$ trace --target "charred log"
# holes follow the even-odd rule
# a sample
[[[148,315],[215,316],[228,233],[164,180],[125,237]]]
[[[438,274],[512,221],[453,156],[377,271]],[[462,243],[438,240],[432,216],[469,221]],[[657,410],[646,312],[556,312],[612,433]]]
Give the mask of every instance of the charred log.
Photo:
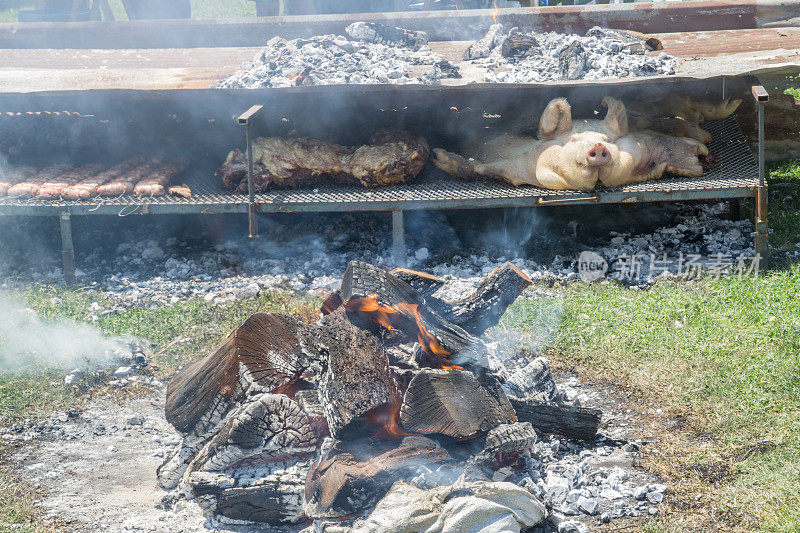
[[[298,523],[306,519],[302,506],[302,499],[306,479],[310,466],[308,461],[276,463],[265,466],[260,474],[249,473],[256,478],[244,484],[234,477],[225,473],[209,472],[194,472],[189,478],[189,483],[196,498],[209,516],[213,517],[217,514],[236,520],[245,520],[275,524]]]
[[[312,518],[328,518],[348,516],[362,511],[380,499],[396,481],[409,479],[415,476],[422,467],[434,469],[438,466],[452,461],[450,454],[435,442],[423,437],[415,436],[379,444],[357,441],[345,443],[339,440],[309,473],[305,489],[305,513]]]
[[[223,426],[196,456],[189,468],[189,473],[199,470],[214,471],[221,471],[232,468],[245,462],[277,460],[300,456],[314,452],[318,443],[318,439],[311,426],[309,418],[296,402],[284,395],[263,393],[251,402],[244,404],[228,416]]]
[[[158,469],[159,484],[166,488],[175,487],[197,451],[219,428],[228,412],[240,403],[250,389],[267,392],[278,391],[296,381],[311,359],[298,340],[299,332],[308,327],[297,319],[282,315],[260,313],[251,316],[222,342],[211,354],[179,370],[168,385],[165,409],[166,419],[184,436],[181,448]]]
[[[484,453],[490,454],[494,454],[528,450],[537,442],[538,438],[535,430],[529,422],[519,422],[511,424],[502,424],[491,429],[485,436]]]
[[[319,327],[327,354],[327,370],[324,378],[320,384],[319,396],[332,436],[337,437],[348,424],[379,406],[397,403],[396,385],[391,376],[387,353],[376,337],[357,327],[349,321],[343,311],[338,311],[323,318]]]
[[[425,434],[441,434],[456,438],[471,437],[500,425],[515,422],[516,418],[510,403],[500,389],[498,396],[478,382],[472,373],[459,370],[436,370],[426,369],[419,372],[411,381],[405,394],[400,412],[400,418],[403,428],[407,431]]]
[[[430,297],[433,293],[444,285],[445,281],[433,275],[404,268],[396,268],[390,271],[390,274],[411,286],[412,288],[424,298]]]
[[[497,324],[506,310],[533,281],[521,270],[510,262],[506,262],[491,273],[482,281],[472,295],[452,305],[451,309],[442,315],[445,319],[459,326],[474,336],[481,336],[485,330]]]
[[[517,414],[517,419],[521,422],[529,422],[539,432],[545,434],[555,434],[574,439],[591,439],[595,437],[603,414],[600,410],[573,406],[541,402],[533,400],[517,400],[512,398],[510,402]]]

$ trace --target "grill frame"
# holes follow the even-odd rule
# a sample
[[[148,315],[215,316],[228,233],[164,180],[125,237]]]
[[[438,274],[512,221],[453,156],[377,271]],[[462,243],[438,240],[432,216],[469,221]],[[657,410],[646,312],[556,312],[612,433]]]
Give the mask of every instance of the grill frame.
[[[450,177],[429,165],[417,179],[410,183],[373,190],[357,186],[344,186],[333,184],[287,190],[276,190],[254,194],[254,210],[261,213],[383,211],[528,207],[549,205],[602,204],[755,197],[759,183],[758,166],[735,116],[719,121],[709,122],[703,126],[714,136],[708,149],[720,159],[718,166],[699,178],[669,178],[611,189],[601,187],[590,193],[549,190],[531,186],[517,187],[497,182],[480,181],[468,182]],[[189,168],[185,181],[194,192],[191,199],[169,197],[139,198],[128,196],[113,198],[95,198],[79,201],[0,198],[0,215],[58,215],[65,212],[74,215],[101,215],[247,213],[249,203],[248,195],[235,193],[224,189],[210,167]]]

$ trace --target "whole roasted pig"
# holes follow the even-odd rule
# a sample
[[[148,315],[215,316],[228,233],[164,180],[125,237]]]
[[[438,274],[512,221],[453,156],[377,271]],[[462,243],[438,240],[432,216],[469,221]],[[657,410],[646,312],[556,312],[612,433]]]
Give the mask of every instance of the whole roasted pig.
[[[563,98],[551,100],[540,119],[538,138],[521,135],[503,135],[487,142],[471,153],[472,159],[439,149],[434,149],[434,164],[449,174],[466,179],[493,178],[515,185],[533,185],[556,190],[593,190],[598,181],[608,186],[615,186],[660,178],[667,171],[677,175],[695,177],[703,174],[698,156],[708,154],[704,145],[694,139],[670,137],[653,132],[629,132],[626,106],[618,100],[607,96],[602,103],[609,109],[603,120],[572,120],[570,104]]]
[[[406,132],[391,130],[378,130],[371,138],[368,144],[355,147],[343,146],[308,138],[288,138],[276,137],[255,139],[253,143],[254,187],[259,193],[270,187],[294,187],[316,183],[322,178],[328,178],[339,183],[359,183],[365,187],[372,188],[401,183],[413,178],[421,171],[429,155],[429,146],[423,138],[417,138]],[[238,149],[230,152],[224,164],[216,173],[226,187],[235,189],[239,192],[247,192],[247,157]]]

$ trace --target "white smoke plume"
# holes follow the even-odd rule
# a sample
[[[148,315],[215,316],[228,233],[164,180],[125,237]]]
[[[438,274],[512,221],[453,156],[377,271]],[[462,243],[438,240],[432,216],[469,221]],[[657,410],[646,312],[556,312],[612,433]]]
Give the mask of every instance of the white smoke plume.
[[[95,367],[112,361],[126,346],[125,340],[105,337],[98,327],[65,318],[49,319],[40,317],[21,300],[8,294],[0,293],[0,371],[16,370],[33,365],[43,365],[48,367],[65,369]]]

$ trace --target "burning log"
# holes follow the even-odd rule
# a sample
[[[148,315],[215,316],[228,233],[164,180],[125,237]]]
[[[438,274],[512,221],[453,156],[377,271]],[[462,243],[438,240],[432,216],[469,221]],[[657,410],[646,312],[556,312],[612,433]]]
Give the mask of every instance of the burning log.
[[[596,436],[602,415],[602,410],[542,402],[534,400],[518,400],[511,397],[510,402],[513,407],[520,422],[529,422],[539,432],[545,434],[555,434],[574,439],[592,439]]]
[[[304,511],[312,518],[329,518],[349,516],[360,512],[380,499],[396,481],[410,479],[416,475],[421,467],[433,468],[453,460],[447,451],[432,440],[417,436],[410,436],[399,440],[382,442],[378,444],[361,441],[345,442],[338,441],[310,472],[306,483]]]
[[[415,31],[402,28],[385,25],[380,23],[359,21],[349,25],[344,30],[352,40],[384,44],[391,46],[398,46],[416,49],[428,44],[428,37],[427,33],[420,31]]]
[[[512,28],[506,37],[502,42],[501,49],[501,54],[506,57],[517,55],[523,56],[532,54],[537,52],[538,47],[540,46],[538,41],[533,35],[524,33],[517,28]]]
[[[459,370],[436,370],[426,369],[419,372],[411,381],[405,394],[400,412],[400,419],[405,430],[425,434],[441,434],[456,438],[468,438],[489,430],[501,424],[516,422],[515,413],[504,393],[498,388],[493,391],[481,384],[472,373]]]
[[[319,328],[323,334],[321,342],[325,347],[328,355],[326,374],[319,387],[319,395],[332,437],[339,437],[347,426],[357,419],[362,419],[369,412],[381,406],[399,404],[395,383],[390,373],[388,356],[384,348],[376,337],[350,323],[344,312],[340,310],[325,317],[321,320]]]
[[[346,270],[340,292],[340,297],[351,321],[363,327],[381,327],[393,334],[401,332],[409,339],[416,339],[427,354],[433,357],[432,366],[452,367],[451,356],[458,356],[459,360],[477,367],[484,367],[488,364],[486,359],[485,348],[479,339],[458,326],[440,317],[427,306],[425,299],[409,285],[387,272],[367,263],[352,261]]]

